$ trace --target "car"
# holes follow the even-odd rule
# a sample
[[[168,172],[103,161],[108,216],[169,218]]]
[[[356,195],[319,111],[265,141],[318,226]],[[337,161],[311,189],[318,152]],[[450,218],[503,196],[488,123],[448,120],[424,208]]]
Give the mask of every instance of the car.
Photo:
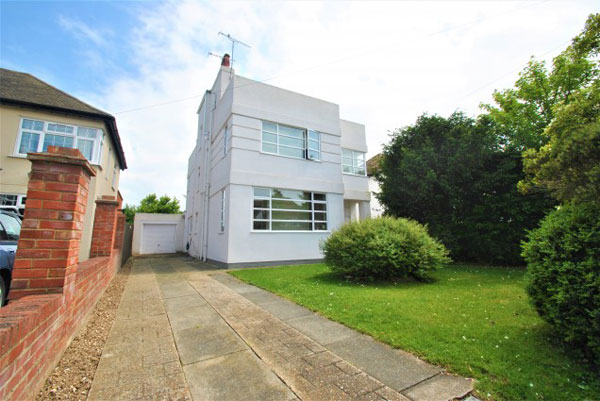
[[[12,274],[16,251],[21,229],[21,215],[10,211],[0,210],[0,307],[5,306],[10,289]]]

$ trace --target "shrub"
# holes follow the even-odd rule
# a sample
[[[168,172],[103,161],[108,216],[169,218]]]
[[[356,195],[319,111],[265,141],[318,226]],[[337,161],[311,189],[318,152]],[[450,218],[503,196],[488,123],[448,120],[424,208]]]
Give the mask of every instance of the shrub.
[[[528,242],[523,243],[523,256],[527,262],[528,276],[527,291],[534,306],[541,317],[555,327],[558,333],[564,341],[579,346],[592,361],[600,362],[600,204],[565,205],[547,215],[542,221],[540,227],[530,232],[528,236]]]
[[[410,277],[418,279],[426,279],[429,271],[441,268],[445,264],[450,262],[446,248],[439,242],[428,235],[426,228],[417,222],[403,218],[381,217],[383,218],[371,219],[346,224],[336,231],[321,245],[325,258],[325,262],[333,272],[342,273],[360,279],[390,279]]]

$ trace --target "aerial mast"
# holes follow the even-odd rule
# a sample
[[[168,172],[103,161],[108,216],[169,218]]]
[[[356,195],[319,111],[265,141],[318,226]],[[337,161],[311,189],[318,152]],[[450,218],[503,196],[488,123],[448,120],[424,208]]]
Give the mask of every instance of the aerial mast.
[[[219,35],[223,36],[231,41],[231,69],[233,70],[234,55],[235,45],[238,44],[242,45],[248,48],[252,48],[249,45],[235,38],[229,34],[224,33],[219,31]]]

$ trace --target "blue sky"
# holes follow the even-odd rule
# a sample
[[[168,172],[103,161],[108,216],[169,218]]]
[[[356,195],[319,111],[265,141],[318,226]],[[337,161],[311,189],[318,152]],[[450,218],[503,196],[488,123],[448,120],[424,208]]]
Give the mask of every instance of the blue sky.
[[[390,131],[412,123],[424,112],[446,116],[458,109],[476,116],[481,102],[491,102],[492,90],[510,87],[531,56],[551,61],[583,27],[588,14],[600,11],[596,1],[533,1],[321,2],[253,2],[176,0],[168,1],[67,1],[0,1],[0,66],[30,73],[116,116],[130,169],[123,172],[120,187],[126,202],[136,203],[149,192],[173,195],[184,201],[188,158],[196,139],[196,110],[202,93],[211,86],[220,62],[207,52],[225,53],[231,44],[217,33],[222,30],[250,44],[252,49],[241,49],[235,56],[237,74],[340,104],[340,117],[365,124],[370,157],[379,152]]]
[[[29,72],[41,78],[52,81],[56,86],[71,92],[84,92],[105,85],[112,74],[135,74],[135,67],[127,56],[129,52],[127,41],[118,41],[118,37],[128,37],[133,27],[129,22],[142,4],[134,2],[71,1],[67,2],[33,1],[1,1],[2,67]],[[103,59],[96,63],[85,54],[97,49],[102,51]],[[87,27],[93,28],[87,32]]]

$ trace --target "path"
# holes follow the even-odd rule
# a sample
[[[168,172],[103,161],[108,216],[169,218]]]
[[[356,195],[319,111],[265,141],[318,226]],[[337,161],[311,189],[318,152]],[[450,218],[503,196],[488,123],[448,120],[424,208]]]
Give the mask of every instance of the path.
[[[93,382],[89,400],[220,400],[269,401],[302,400],[306,401],[357,400],[445,401],[464,396],[471,390],[472,381],[446,374],[439,368],[428,364],[407,353],[396,350],[268,292],[241,282],[227,274],[185,257],[136,259],[114,324]]]

